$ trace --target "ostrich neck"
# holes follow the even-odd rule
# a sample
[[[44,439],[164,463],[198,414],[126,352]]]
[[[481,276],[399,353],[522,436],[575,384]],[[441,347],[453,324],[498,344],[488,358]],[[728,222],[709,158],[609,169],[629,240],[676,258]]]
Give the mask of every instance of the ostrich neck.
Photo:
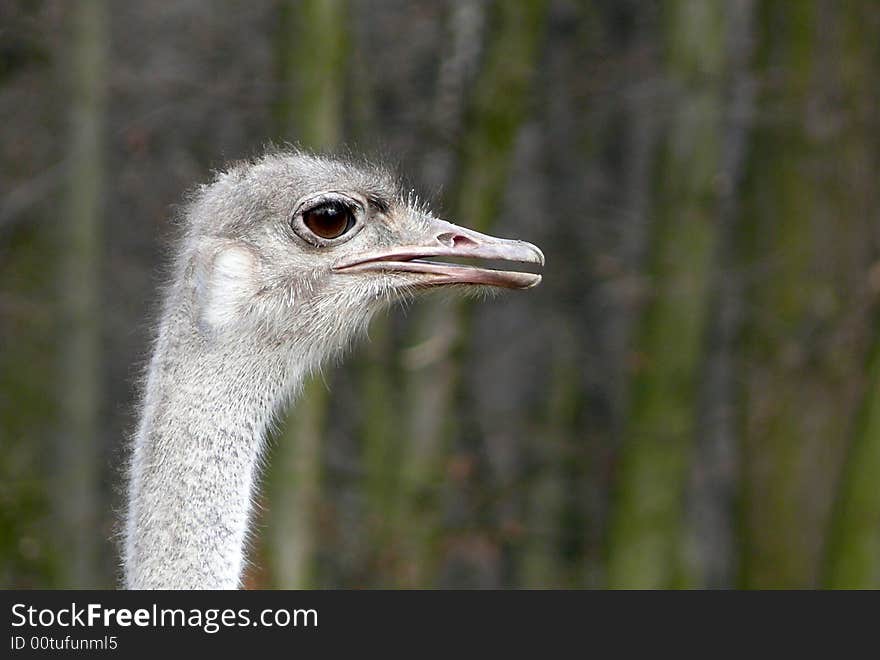
[[[291,391],[298,388],[304,372],[289,367],[297,362],[279,350],[257,350],[243,342],[205,342],[196,333],[165,325],[149,368],[141,422],[135,437],[130,470],[125,546],[125,581],[128,588],[193,589],[237,589],[241,578],[252,496],[264,445],[264,437],[273,415]]]

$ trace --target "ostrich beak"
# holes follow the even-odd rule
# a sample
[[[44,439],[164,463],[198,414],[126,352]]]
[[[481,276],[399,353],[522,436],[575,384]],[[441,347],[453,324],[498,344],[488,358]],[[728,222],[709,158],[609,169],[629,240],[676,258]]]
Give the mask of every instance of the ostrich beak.
[[[532,264],[543,266],[545,261],[543,253],[534,245],[523,241],[499,238],[461,227],[445,221],[431,218],[428,222],[430,239],[422,243],[391,248],[359,255],[336,264],[334,270],[341,273],[374,272],[425,274],[427,285],[465,284],[484,285],[516,289],[527,289],[535,286],[541,282],[542,276],[537,273],[496,269],[439,261],[438,258],[489,260]]]

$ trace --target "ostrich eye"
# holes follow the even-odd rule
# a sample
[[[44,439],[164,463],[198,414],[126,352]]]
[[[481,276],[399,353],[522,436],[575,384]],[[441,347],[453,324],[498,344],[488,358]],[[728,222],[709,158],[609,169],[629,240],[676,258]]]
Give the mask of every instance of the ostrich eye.
[[[350,230],[355,224],[354,216],[350,208],[342,202],[336,201],[329,201],[304,212],[302,216],[304,225],[313,233],[320,238],[327,240],[338,238]]]

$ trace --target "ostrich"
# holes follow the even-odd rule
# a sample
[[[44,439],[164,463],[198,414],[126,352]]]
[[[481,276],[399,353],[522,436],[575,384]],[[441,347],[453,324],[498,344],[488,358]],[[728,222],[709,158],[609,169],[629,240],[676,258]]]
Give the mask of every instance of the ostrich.
[[[542,251],[528,243],[491,237],[436,218],[411,195],[404,194],[394,177],[381,167],[291,151],[271,153],[253,161],[234,165],[196,192],[185,211],[184,229],[174,259],[146,381],[129,467],[123,558],[125,586],[138,589],[234,589],[240,584],[252,498],[265,445],[265,434],[274,417],[299,391],[306,376],[343,349],[365,328],[372,314],[385,305],[419,291],[445,287],[467,290],[494,286],[525,290],[541,282],[539,274],[498,270],[438,262],[437,258],[464,257],[544,264]]]

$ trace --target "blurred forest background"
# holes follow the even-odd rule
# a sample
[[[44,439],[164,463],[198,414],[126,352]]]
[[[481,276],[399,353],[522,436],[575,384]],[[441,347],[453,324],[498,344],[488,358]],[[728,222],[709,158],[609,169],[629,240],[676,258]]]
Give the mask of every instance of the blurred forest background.
[[[0,587],[111,587],[118,583],[116,523],[122,502],[122,470],[158,304],[157,291],[175,204],[226,161],[254,154],[270,141],[385,154],[448,220],[536,243],[548,256],[542,287],[477,304],[428,302],[375,319],[369,343],[314,384],[273,443],[255,530],[250,587],[880,587],[880,191],[880,4],[869,0],[707,0],[213,1],[1,0],[0,19]]]

